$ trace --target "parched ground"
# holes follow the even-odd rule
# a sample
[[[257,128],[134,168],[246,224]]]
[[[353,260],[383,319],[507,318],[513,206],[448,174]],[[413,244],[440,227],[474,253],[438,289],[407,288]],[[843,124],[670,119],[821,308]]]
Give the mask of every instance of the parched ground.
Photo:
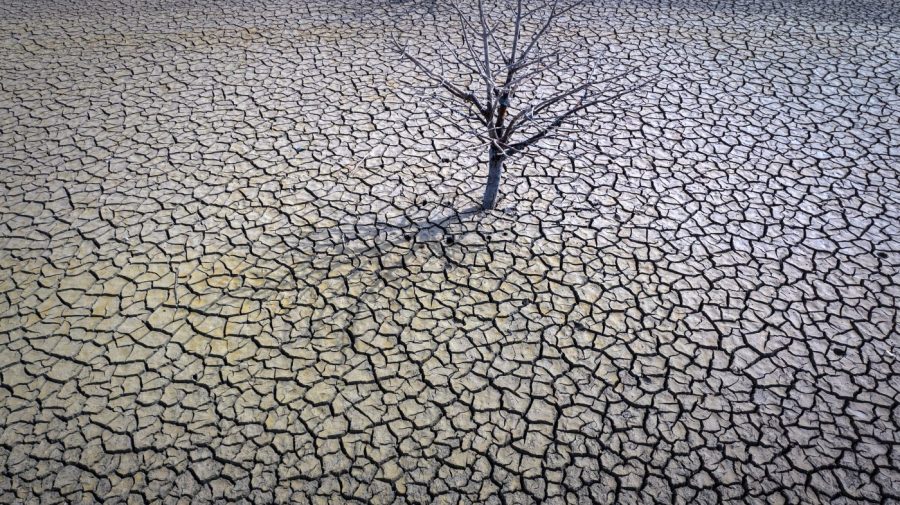
[[[596,41],[602,54],[660,79],[608,111],[593,115],[589,133],[546,148],[549,156],[511,162],[498,212],[463,214],[478,198],[486,172],[474,153],[413,94],[416,73],[384,48],[397,22],[410,40],[434,41],[434,23],[407,22],[398,14],[412,2],[310,0],[225,2],[6,0],[0,4],[0,503],[810,503],[896,503],[900,496],[900,6],[893,0],[596,2],[566,28]]]

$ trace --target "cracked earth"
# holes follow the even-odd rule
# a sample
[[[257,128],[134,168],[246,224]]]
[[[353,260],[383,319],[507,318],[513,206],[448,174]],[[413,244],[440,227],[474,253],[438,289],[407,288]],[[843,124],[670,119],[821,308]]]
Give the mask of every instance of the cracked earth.
[[[561,143],[545,142],[540,156],[510,161],[497,212],[464,213],[478,201],[486,173],[484,160],[418,98],[419,76],[385,47],[399,23],[408,37],[428,45],[441,19],[416,23],[399,14],[412,2],[301,1],[285,2],[8,1],[0,4],[0,503],[38,503],[879,503],[900,501],[900,278],[900,15],[893,0],[594,3],[565,29],[588,38],[610,60],[661,78],[620,105],[583,118],[591,127]]]

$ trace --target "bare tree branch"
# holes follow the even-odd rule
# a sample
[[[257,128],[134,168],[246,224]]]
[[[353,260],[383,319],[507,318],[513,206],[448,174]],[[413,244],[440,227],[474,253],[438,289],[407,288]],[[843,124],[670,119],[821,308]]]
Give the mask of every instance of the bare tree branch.
[[[646,81],[639,84],[629,87],[618,93],[612,96],[606,96],[588,101],[582,101],[576,106],[567,110],[559,115],[546,127],[537,133],[526,139],[509,146],[509,150],[515,153],[523,150],[532,145],[560,126],[573,115],[583,110],[598,104],[611,102],[643,87],[650,81]]]
[[[634,73],[633,69],[622,73],[609,78],[598,81],[589,81],[564,92],[560,92],[529,108],[521,111],[510,121],[509,129],[512,134],[521,120],[536,116],[545,110],[562,101],[580,92],[588,90],[599,85],[613,81]]]
[[[480,102],[474,94],[470,92],[464,92],[441,75],[436,74],[417,58],[409,53],[406,49],[401,47],[401,56],[413,63],[418,68],[430,78],[459,99],[469,103],[475,107],[485,117],[488,111]]]
[[[520,154],[536,143],[553,135],[580,112],[602,104],[609,104],[651,82],[645,80],[610,93],[605,86],[618,83],[635,72],[630,69],[605,78],[595,77],[597,57],[591,54],[590,46],[572,41],[561,42],[549,39],[548,35],[560,19],[584,4],[586,0],[513,0],[498,6],[498,0],[444,0],[458,23],[458,36],[439,36],[439,45],[449,49],[447,56],[440,50],[431,53],[442,65],[438,72],[395,40],[395,45],[403,58],[409,61],[432,82],[466,107],[459,115],[464,122],[473,122],[479,125],[468,132],[488,148],[489,170],[483,203],[484,208],[493,208],[504,161],[511,156]],[[452,81],[448,76],[459,76],[460,71],[471,76],[467,85]],[[575,78],[573,85],[559,92],[564,75]],[[480,100],[472,90],[479,79],[485,95]],[[544,94],[548,79],[557,81],[557,90]],[[521,106],[512,102],[523,98],[532,103]],[[444,63],[452,69],[444,71]],[[513,139],[520,135],[525,136],[520,140]]]

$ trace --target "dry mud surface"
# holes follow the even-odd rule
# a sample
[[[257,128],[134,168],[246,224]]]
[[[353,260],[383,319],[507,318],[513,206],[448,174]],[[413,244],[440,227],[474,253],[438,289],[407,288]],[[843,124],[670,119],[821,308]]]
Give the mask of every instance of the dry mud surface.
[[[384,48],[397,22],[410,39],[431,44],[435,23],[407,22],[399,14],[412,1],[80,2],[6,0],[0,4],[0,503],[19,503],[855,503],[900,501],[900,374],[898,324],[900,245],[900,7],[895,1],[596,2],[566,29],[593,38],[604,56],[661,78],[652,86],[591,117],[589,133],[572,136],[572,145],[545,145],[547,157],[511,161],[497,212],[455,215],[477,202],[486,171],[472,151],[410,91],[417,74]]]

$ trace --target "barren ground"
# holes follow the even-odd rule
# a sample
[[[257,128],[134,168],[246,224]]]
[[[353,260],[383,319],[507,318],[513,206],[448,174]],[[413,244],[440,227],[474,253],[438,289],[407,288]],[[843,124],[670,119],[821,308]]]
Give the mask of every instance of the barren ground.
[[[224,2],[4,0],[0,5],[0,503],[311,503],[855,503],[900,501],[900,315],[900,6],[894,1],[597,2],[566,29],[595,39],[603,55],[661,78],[612,110],[591,115],[591,134],[546,148],[547,156],[510,162],[499,211],[454,216],[477,201],[486,172],[478,157],[410,93],[416,74],[384,48],[404,3],[313,0]],[[429,43],[433,25],[406,22],[406,36]]]

